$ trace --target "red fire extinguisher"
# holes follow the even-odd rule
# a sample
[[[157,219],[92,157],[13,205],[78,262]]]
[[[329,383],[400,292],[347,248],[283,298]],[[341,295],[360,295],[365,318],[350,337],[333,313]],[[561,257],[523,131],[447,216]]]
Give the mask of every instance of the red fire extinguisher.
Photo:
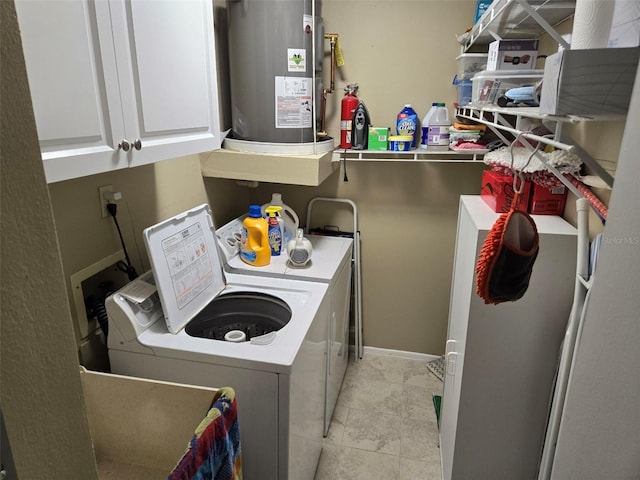
[[[341,102],[341,135],[340,148],[345,149],[350,149],[352,145],[352,121],[354,112],[358,105],[359,101],[357,97],[358,84],[349,84],[344,88],[345,94]]]

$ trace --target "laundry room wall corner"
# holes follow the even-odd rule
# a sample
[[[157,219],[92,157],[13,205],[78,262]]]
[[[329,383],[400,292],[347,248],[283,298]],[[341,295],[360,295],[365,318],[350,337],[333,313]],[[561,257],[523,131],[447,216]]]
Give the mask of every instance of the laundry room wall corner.
[[[109,185],[122,194],[122,199],[115,202],[117,206],[117,218],[130,259],[138,274],[150,269],[142,234],[143,229],[187,209],[208,201],[200,172],[198,155],[191,155],[153,164],[49,184],[49,189],[62,261],[69,302],[71,306],[77,344],[82,345],[88,338],[80,332],[89,332],[89,338],[98,328],[97,322],[90,319],[88,327],[79,325],[85,318],[76,311],[70,279],[72,275],[112,255],[123,248],[113,219],[101,217],[98,193],[99,186]],[[100,348],[99,341],[88,348]],[[87,358],[92,355],[82,355]]]
[[[58,247],[37,136],[15,11],[14,1],[0,2],[2,61],[0,85],[2,109],[0,147],[2,151],[0,200],[1,266],[2,287],[0,300],[1,330],[0,368],[2,413],[18,477],[37,480],[48,478],[70,478],[97,479],[97,475],[76,355],[69,309],[65,297]]]

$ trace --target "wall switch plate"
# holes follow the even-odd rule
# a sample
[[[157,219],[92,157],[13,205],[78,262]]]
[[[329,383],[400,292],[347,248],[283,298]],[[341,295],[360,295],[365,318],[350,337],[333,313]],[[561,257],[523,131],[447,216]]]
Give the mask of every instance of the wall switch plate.
[[[101,214],[102,218],[106,218],[110,215],[106,207],[109,202],[105,197],[105,193],[113,192],[113,185],[107,185],[99,187],[99,198],[100,202]]]

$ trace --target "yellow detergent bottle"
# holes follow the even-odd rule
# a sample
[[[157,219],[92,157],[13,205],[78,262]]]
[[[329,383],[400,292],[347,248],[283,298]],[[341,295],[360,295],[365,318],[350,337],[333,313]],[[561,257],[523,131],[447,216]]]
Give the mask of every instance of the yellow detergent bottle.
[[[240,257],[245,263],[255,266],[265,266],[269,264],[271,259],[271,251],[268,236],[268,223],[262,216],[260,205],[250,205],[248,216],[243,221],[243,227],[241,236]]]

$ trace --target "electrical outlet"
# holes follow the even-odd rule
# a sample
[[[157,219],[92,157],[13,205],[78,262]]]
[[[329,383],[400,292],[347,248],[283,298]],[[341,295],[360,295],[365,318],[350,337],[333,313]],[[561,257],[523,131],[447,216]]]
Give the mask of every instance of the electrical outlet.
[[[102,218],[106,218],[110,215],[106,207],[108,202],[105,198],[105,193],[109,192],[113,192],[113,185],[108,185],[99,187],[99,198],[100,202],[101,214]]]

